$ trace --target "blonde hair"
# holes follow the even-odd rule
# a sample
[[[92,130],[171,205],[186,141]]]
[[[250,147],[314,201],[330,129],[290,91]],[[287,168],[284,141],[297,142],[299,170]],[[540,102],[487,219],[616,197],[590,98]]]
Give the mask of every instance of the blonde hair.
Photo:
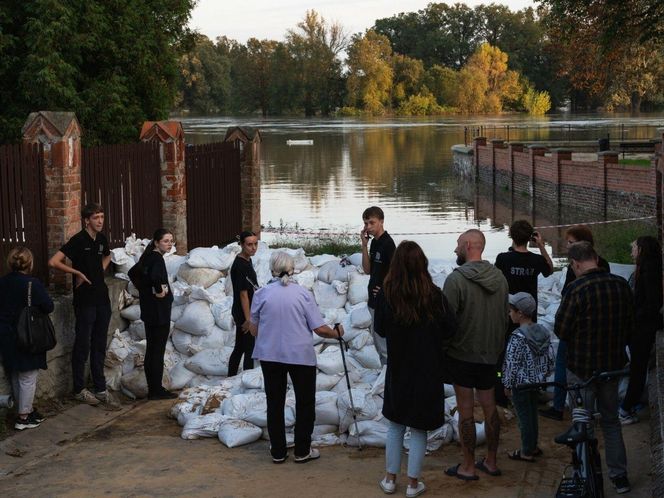
[[[31,272],[33,267],[33,254],[27,247],[21,246],[17,246],[10,251],[7,258],[7,264],[10,270],[18,272],[27,273]]]
[[[270,266],[273,277],[280,278],[282,286],[288,285],[290,278],[293,274],[294,270],[294,258],[286,252],[278,251],[273,253],[270,259]]]

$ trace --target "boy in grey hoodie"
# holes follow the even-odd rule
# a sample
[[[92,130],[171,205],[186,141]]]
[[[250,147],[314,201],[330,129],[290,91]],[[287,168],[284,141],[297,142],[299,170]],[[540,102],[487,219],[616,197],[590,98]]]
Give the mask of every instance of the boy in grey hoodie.
[[[509,315],[512,321],[519,326],[510,337],[507,347],[503,368],[503,383],[506,395],[510,397],[518,418],[521,435],[521,448],[508,454],[510,459],[531,462],[542,453],[537,445],[538,439],[538,414],[537,409],[538,391],[520,391],[513,389],[520,384],[544,382],[554,364],[554,356],[549,333],[542,325],[533,322],[533,318],[538,310],[534,297],[524,291],[509,296]]]

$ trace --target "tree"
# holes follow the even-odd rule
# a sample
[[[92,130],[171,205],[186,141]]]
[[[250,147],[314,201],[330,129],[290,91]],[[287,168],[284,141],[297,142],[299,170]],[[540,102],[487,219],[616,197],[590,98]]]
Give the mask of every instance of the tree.
[[[459,72],[447,67],[435,65],[425,72],[424,85],[429,89],[435,97],[439,105],[444,105],[451,106],[455,104],[456,97],[458,93],[459,81]]]
[[[393,82],[392,99],[394,107],[398,107],[399,103],[409,96],[415,95],[420,91],[424,74],[424,69],[422,61],[406,56],[398,54],[394,54],[392,58],[393,76]]]
[[[522,104],[529,114],[537,116],[543,115],[551,109],[551,100],[549,94],[544,91],[539,92],[531,86],[526,89],[523,95]]]
[[[393,82],[393,70],[390,63],[392,52],[389,40],[384,35],[380,35],[369,29],[364,36],[355,35],[352,40],[348,52],[348,75],[347,84],[349,105],[366,110],[374,114],[382,114],[388,106]]]
[[[84,139],[87,143],[135,141],[142,121],[166,118],[176,97],[179,74],[178,59],[191,42],[191,33],[187,25],[195,0],[174,0],[166,3],[153,0],[141,2],[109,2],[74,0],[67,2],[52,0],[5,0],[0,7],[0,94],[3,104],[0,114],[0,140],[15,141],[20,134],[20,126],[30,112],[36,110],[74,111],[85,130]]]

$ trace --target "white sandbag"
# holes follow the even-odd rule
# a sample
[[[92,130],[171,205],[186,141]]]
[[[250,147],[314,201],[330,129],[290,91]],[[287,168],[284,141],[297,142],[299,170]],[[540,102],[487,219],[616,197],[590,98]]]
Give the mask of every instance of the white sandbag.
[[[259,392],[255,393],[238,394],[228,398],[222,403],[222,413],[229,418],[238,419],[244,419],[248,413],[261,410],[266,411],[267,404],[265,394],[264,392]]]
[[[327,263],[333,261],[337,262],[341,260],[336,256],[328,254],[323,254],[321,255],[316,255],[309,258],[311,264],[316,267],[321,267]]]
[[[365,420],[361,421],[358,421],[357,426],[360,438],[357,437],[358,435],[355,424],[353,424],[348,428],[349,435],[345,443],[350,446],[358,446],[361,440],[362,446],[381,447],[385,448],[388,428],[387,424],[381,421],[371,420]]]
[[[318,274],[318,280],[330,284],[334,281],[348,282],[353,274],[357,272],[356,268],[353,266],[342,266],[339,261],[331,261],[322,265],[321,264]]]
[[[370,327],[372,319],[368,306],[365,305],[354,308],[350,315],[351,325],[356,328],[360,329],[364,329]]]
[[[343,440],[335,433],[327,433],[325,434],[312,435],[311,446],[315,448],[323,447],[340,445],[344,444]]]
[[[208,288],[218,281],[223,275],[221,271],[210,268],[195,268],[184,262],[180,267],[177,274],[177,279],[185,282],[191,286],[196,285],[204,288]]]
[[[353,305],[363,302],[368,302],[368,293],[369,275],[366,275],[355,272],[350,275],[348,295],[349,302]]]
[[[347,314],[344,308],[340,308],[338,309],[319,309],[322,315],[325,322],[328,326],[332,326],[337,323],[344,323],[346,320]]]
[[[186,262],[186,256],[178,255],[173,253],[164,255],[164,260],[169,281],[172,283],[175,279],[179,270],[180,266]]]
[[[111,260],[115,266],[115,273],[127,274],[134,265],[135,261],[133,257],[127,254],[124,248],[116,248],[111,250]]]
[[[317,355],[317,368],[323,372],[330,375],[338,374],[344,372],[341,352],[338,346],[328,346],[321,354]]]
[[[184,362],[185,366],[191,371],[201,375],[212,376],[226,376],[228,372],[228,362],[232,349],[230,348],[222,348],[220,349],[212,349],[200,351]]]
[[[120,311],[120,316],[130,321],[140,320],[140,307],[138,304],[134,304]]]
[[[171,291],[174,299],[173,306],[180,306],[188,304],[188,296],[191,291],[190,285],[184,281],[176,281],[171,284]]]
[[[448,416],[453,417],[457,410],[457,403],[456,396],[449,396],[451,397],[446,397],[444,401],[444,412],[446,416]]]
[[[139,297],[139,292],[137,288],[136,288],[130,280],[127,284],[127,291],[132,297],[137,298]]]
[[[227,346],[226,341],[226,335],[223,330],[215,326],[211,326],[209,335],[201,336],[192,336],[192,340],[189,347],[190,354],[195,354],[201,351],[211,349],[221,349]]]
[[[259,366],[256,368],[252,369],[242,372],[241,376],[242,382],[242,386],[248,389],[264,389],[264,382],[262,370]]]
[[[171,316],[170,318],[172,322],[176,322],[181,316],[186,306],[184,305],[180,305],[176,306],[172,306],[171,309]]]
[[[114,391],[118,391],[122,389],[121,380],[123,373],[123,369],[121,364],[115,364],[109,367],[105,362],[104,367],[104,376],[106,381],[106,385],[107,389]]]
[[[371,395],[370,388],[364,389],[353,387],[352,392],[356,415],[358,421],[365,420],[370,420],[376,417],[380,412],[374,396]],[[339,427],[341,432],[346,432],[353,422],[353,414],[348,391],[339,393],[337,404],[339,415]]]
[[[129,326],[128,331],[134,341],[140,341],[146,339],[145,325],[142,320],[136,320],[131,322]]]
[[[380,358],[374,346],[368,346],[360,350],[349,350],[349,355],[360,363],[364,368],[373,369],[380,369],[381,367]]]
[[[225,287],[225,278],[222,277],[219,281],[206,289],[198,286],[191,286],[191,293],[189,297],[189,301],[200,300],[205,300],[212,304],[226,298]]]
[[[224,330],[234,330],[234,321],[231,313],[233,298],[232,296],[227,296],[211,305],[211,311],[215,324],[220,328]]]
[[[366,347],[373,346],[374,344],[374,340],[372,335],[368,329],[359,329],[352,327],[348,329],[344,327],[344,339],[349,343],[349,347],[356,350],[360,350]]]
[[[382,396],[384,394],[385,384],[385,380],[387,367],[386,365],[381,368],[380,373],[372,385],[371,390],[371,395],[378,395]]]
[[[104,363],[109,367],[121,364],[130,353],[132,340],[128,332],[121,332],[116,329],[113,335],[111,342],[108,347]]]
[[[347,255],[345,259],[353,265],[359,268],[363,267],[362,266],[362,254],[363,253],[359,252],[348,256]]]
[[[186,368],[184,362],[180,362],[168,371],[167,376],[167,388],[170,390],[178,390],[182,389],[186,386],[188,386],[191,381],[197,374]]]
[[[287,253],[294,258],[294,270],[296,274],[306,269],[309,264],[309,261],[305,254],[304,249],[300,248],[296,249],[283,248],[279,248],[274,250],[276,252],[278,251]]]
[[[218,437],[220,427],[224,418],[222,414],[218,412],[213,412],[204,415],[200,415],[188,418],[181,433],[181,438],[187,440],[212,437]]]
[[[331,375],[318,371],[316,378],[316,391],[328,391],[335,387],[343,377],[342,374],[335,374]]]
[[[121,379],[121,384],[124,389],[132,394],[136,398],[147,398],[148,390],[147,382],[143,368],[140,368],[136,368],[127,374],[123,375]]]
[[[444,394],[445,398],[456,396],[456,394],[454,388],[452,384],[444,384]]]
[[[175,324],[176,328],[194,335],[205,335],[209,334],[215,322],[208,301],[194,301],[186,306],[185,310]]]
[[[338,397],[337,393],[326,391],[316,392],[315,411],[316,415],[314,420],[317,425],[323,424],[337,426],[339,425],[339,415],[337,407],[337,401]]]
[[[262,436],[262,429],[252,424],[242,420],[232,419],[226,419],[221,422],[218,433],[219,440],[227,447],[232,448],[256,441]]]
[[[186,355],[191,355],[190,347],[192,343],[192,338],[197,337],[176,328],[171,332],[171,341],[175,349],[179,352]]]
[[[310,271],[305,271],[294,275],[294,280],[301,286],[309,290],[313,290],[313,288],[316,278],[314,272]]]
[[[313,289],[315,300],[320,308],[325,309],[343,308],[346,302],[347,297],[346,294],[339,294],[334,286],[333,286],[319,280],[315,282]]]
[[[227,271],[233,263],[236,255],[234,252],[226,251],[219,249],[217,245],[209,248],[201,247],[196,248],[189,252],[187,263],[191,268],[207,268],[222,271]],[[234,246],[240,249],[237,244]]]

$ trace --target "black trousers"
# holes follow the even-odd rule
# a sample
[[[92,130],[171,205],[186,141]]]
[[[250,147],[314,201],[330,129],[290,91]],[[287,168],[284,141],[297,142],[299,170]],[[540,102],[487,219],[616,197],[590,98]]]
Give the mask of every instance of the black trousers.
[[[106,383],[104,373],[104,365],[107,343],[107,337],[111,314],[110,304],[94,306],[74,306],[75,320],[75,339],[72,354],[72,365],[73,387],[75,395],[85,387],[85,365],[89,355],[90,361],[90,369],[95,392],[101,392],[106,390]]]
[[[147,381],[149,394],[156,394],[163,388],[162,384],[162,380],[164,364],[164,354],[170,330],[170,324],[164,325],[151,325],[145,324],[146,340],[146,352],[144,362],[144,370]]]
[[[228,377],[237,375],[241,358],[244,356],[243,363],[243,370],[254,369],[254,363],[252,358],[253,350],[255,343],[255,337],[249,333],[244,333],[242,330],[241,325],[237,325],[240,321],[236,320],[236,332],[234,348],[229,358]]]
[[[648,363],[651,351],[655,341],[656,332],[656,328],[649,327],[640,329],[638,325],[629,345],[631,359],[630,364],[630,374],[628,387],[621,407],[628,412],[633,409],[636,404],[638,404],[642,396],[647,376]]]
[[[309,454],[315,419],[316,366],[297,365],[274,362],[261,361],[261,366],[264,378],[265,390],[267,401],[267,420],[271,449],[271,453],[274,458],[282,458],[287,454],[284,415],[285,401],[287,389],[287,375],[290,374],[295,392],[296,404],[295,447],[295,456],[305,456]]]

